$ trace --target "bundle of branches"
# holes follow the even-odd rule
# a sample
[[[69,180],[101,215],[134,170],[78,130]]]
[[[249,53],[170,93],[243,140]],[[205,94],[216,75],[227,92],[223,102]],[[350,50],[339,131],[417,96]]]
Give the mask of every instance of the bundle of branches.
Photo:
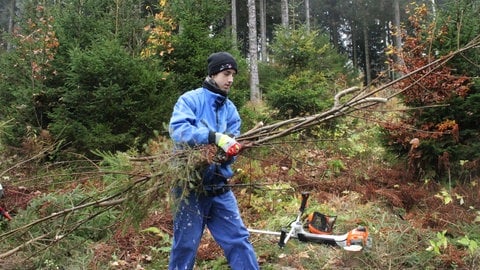
[[[176,161],[180,158],[188,164],[199,163],[198,151],[191,150],[172,153],[172,146],[170,141],[158,142],[159,148],[154,156],[144,157],[132,157],[132,153],[113,153],[96,152],[102,159],[101,163],[92,162],[90,167],[82,167],[83,171],[77,174],[61,175],[50,167],[54,175],[44,175],[45,178],[55,178],[55,189],[40,193],[32,199],[26,209],[14,211],[13,219],[0,228],[0,264],[7,269],[37,269],[47,261],[57,261],[64,265],[69,265],[68,260],[75,262],[90,252],[88,242],[106,241],[113,235],[126,232],[140,225],[152,210],[156,210],[166,216],[166,222],[169,223],[169,204],[168,195],[172,186],[186,175],[192,172],[188,166],[178,166]],[[161,229],[166,234],[170,233],[168,229]],[[7,191],[10,185],[6,185]]]
[[[335,95],[333,107],[324,112],[306,117],[299,117],[263,126],[263,123],[259,123],[252,129],[242,134],[236,139],[246,142],[247,149],[250,146],[260,146],[275,139],[302,131],[337,117],[348,115],[356,111],[366,109],[386,102],[394,97],[399,95],[406,91],[414,85],[419,83],[423,79],[433,73],[438,69],[446,64],[450,60],[457,55],[461,55],[465,51],[480,47],[480,36],[477,36],[464,47],[450,53],[424,66],[405,74],[399,78],[376,88],[369,86],[363,88],[357,87],[352,87],[341,91]],[[404,88],[398,89],[393,87],[403,81],[407,80],[411,81],[412,76],[418,78]],[[347,100],[343,102],[341,101],[345,96]],[[423,74],[419,77],[415,75]]]
[[[358,87],[352,87],[341,91],[335,95],[333,107],[325,112],[305,117],[298,117],[274,123],[266,126],[261,123],[257,124],[254,128],[240,135],[237,139],[244,142],[246,147],[253,146],[260,146],[278,138],[297,133],[301,131],[318,125],[332,119],[349,114],[355,111],[360,110],[383,103],[387,102],[387,99],[382,97],[371,97],[365,93],[361,93],[355,96],[346,102],[342,103],[341,99],[348,94],[362,90]]]

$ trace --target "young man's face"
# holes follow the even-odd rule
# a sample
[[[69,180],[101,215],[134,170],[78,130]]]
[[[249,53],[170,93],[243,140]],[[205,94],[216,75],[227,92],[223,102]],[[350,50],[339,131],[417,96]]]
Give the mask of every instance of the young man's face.
[[[234,77],[236,75],[236,71],[233,69],[228,69],[220,72],[211,76],[212,78],[220,89],[228,93],[233,83]]]

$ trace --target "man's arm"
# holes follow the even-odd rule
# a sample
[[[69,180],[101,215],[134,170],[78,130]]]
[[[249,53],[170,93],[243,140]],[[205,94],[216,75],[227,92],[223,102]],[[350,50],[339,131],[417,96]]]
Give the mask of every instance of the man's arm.
[[[194,110],[196,105],[195,102],[184,95],[180,97],[175,105],[170,121],[169,126],[169,131],[170,135],[174,142],[182,144],[187,144],[193,146],[209,143],[208,138],[210,132],[208,128],[201,125],[197,125],[197,118]]]

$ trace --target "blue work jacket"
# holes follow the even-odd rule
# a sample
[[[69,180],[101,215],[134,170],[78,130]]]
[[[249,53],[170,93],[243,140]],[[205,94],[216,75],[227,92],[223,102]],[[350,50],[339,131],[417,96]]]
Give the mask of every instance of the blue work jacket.
[[[213,143],[211,134],[217,132],[232,135],[236,137],[240,134],[241,119],[236,107],[233,102],[223,95],[203,87],[189,91],[180,96],[176,103],[170,120],[169,129],[170,135],[177,147],[183,147],[187,145],[191,147]],[[233,176],[233,172],[231,168],[234,158],[221,164],[215,163],[208,166],[203,173],[203,185],[208,189],[212,188],[214,189],[223,186],[229,178]]]

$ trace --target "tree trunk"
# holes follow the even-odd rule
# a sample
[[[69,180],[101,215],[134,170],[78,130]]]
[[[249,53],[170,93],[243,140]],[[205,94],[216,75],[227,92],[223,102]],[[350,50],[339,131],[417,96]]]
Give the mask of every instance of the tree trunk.
[[[261,61],[266,62],[268,58],[267,55],[267,43],[266,22],[266,0],[259,0],[260,6],[259,4],[260,10],[260,20],[261,40],[261,55],[260,59]]]
[[[436,6],[435,0],[431,0],[432,10],[433,15],[433,19],[435,20],[437,19],[437,15]]]
[[[305,0],[305,13],[306,23],[305,21],[306,25],[307,31],[310,32],[310,0]],[[336,48],[336,45],[335,46]]]
[[[283,27],[288,28],[289,22],[288,2],[288,1],[289,0],[281,0],[281,18],[282,26],[285,26]]]
[[[402,45],[401,32],[401,26],[400,11],[399,0],[393,0],[394,16],[394,30],[396,34],[394,40],[395,44],[394,44],[397,49],[401,49]]]
[[[14,20],[16,5],[16,1],[14,0],[10,0],[10,1],[8,9],[9,16],[8,21],[8,33],[11,34],[13,33],[14,25]],[[12,50],[13,46],[10,41],[7,40],[6,50],[8,51]]]
[[[358,68],[358,61],[357,44],[356,37],[357,37],[356,33],[357,32],[352,30],[351,36],[352,44],[352,62],[353,66],[355,69],[356,71]]]
[[[364,47],[365,61],[365,77],[366,79],[365,82],[367,86],[371,81],[371,76],[370,59],[369,46],[369,42],[368,29],[367,22],[366,18],[363,18],[363,26],[362,24],[363,30]]]
[[[335,15],[336,14],[332,12],[332,14],[328,17],[330,29],[331,41],[334,47],[338,49],[340,45],[339,39],[339,35],[338,33],[339,29],[338,25],[337,18]]]
[[[397,53],[394,59],[395,63],[399,65],[403,66],[404,64],[403,58],[401,57],[402,43],[402,38],[401,34],[402,29],[401,24],[400,11],[399,0],[394,0],[393,2],[394,14],[394,33],[395,31],[394,40],[394,45],[396,49]],[[395,74],[394,77],[393,79],[395,79]]]
[[[349,21],[351,34],[351,38],[352,44],[351,42],[352,50],[352,63],[355,70],[358,70],[358,61],[357,40],[357,33],[358,29],[357,25],[354,21],[355,16],[357,13],[357,8],[356,1],[352,1],[352,7],[351,5],[353,15]]]
[[[237,17],[236,0],[231,0],[231,10],[232,8],[231,17],[231,22],[232,40],[232,44],[235,49],[237,49],[237,42],[238,38],[237,33]]]
[[[248,0],[248,18],[249,40],[249,49],[250,71],[250,100],[254,103],[259,103],[261,100],[261,95],[259,87],[258,65],[257,58],[257,46],[258,48],[257,40],[256,19],[256,15],[255,0]]]

